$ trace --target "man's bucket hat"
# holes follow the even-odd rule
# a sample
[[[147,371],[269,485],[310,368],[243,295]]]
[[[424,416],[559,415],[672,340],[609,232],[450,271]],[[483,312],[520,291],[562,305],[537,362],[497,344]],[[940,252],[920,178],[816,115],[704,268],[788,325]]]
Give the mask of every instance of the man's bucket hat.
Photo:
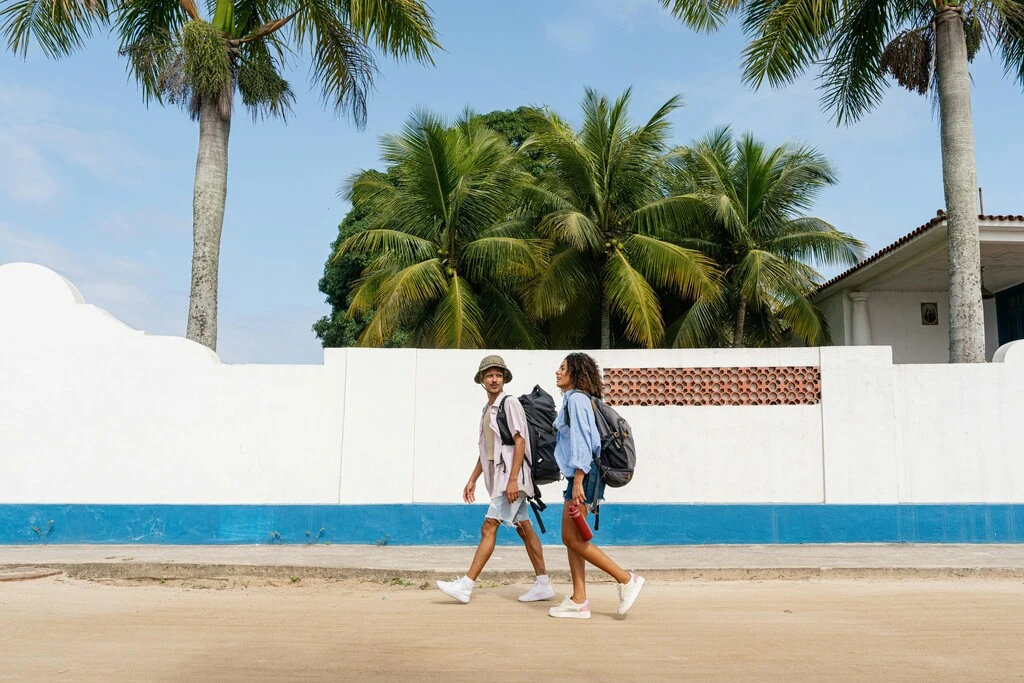
[[[481,384],[483,376],[486,370],[493,368],[501,368],[504,372],[504,380],[506,384],[512,381],[512,374],[506,365],[502,357],[497,355],[488,355],[481,362],[478,370],[474,378],[475,383]]]

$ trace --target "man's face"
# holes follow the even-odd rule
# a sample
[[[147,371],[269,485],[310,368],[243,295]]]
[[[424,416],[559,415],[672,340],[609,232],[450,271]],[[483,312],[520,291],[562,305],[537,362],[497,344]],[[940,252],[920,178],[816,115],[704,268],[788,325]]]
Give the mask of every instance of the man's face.
[[[500,368],[490,368],[485,371],[482,377],[482,383],[488,394],[495,395],[502,393],[504,385],[504,371]]]

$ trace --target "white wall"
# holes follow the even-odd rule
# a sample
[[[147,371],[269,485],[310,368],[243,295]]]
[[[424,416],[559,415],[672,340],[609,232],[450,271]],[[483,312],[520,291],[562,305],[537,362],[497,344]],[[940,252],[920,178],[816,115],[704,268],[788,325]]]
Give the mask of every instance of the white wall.
[[[471,381],[483,351],[328,349],[323,366],[226,366],[206,348],[179,338],[153,336],[131,329],[84,301],[71,284],[40,265],[0,265],[0,503],[363,503],[456,502],[475,461],[478,420],[486,394]],[[890,348],[844,347],[761,350],[594,351],[604,367],[820,366],[823,400],[817,405],[725,407],[621,407],[637,435],[639,466],[635,482],[610,496],[622,502],[753,503],[1023,502],[1024,476],[1017,425],[1024,410],[1024,350],[1005,354],[1005,362],[981,366],[893,365]],[[554,372],[565,352],[502,352],[516,375],[508,390],[520,395],[538,383],[555,396]],[[545,497],[555,499],[559,486],[550,485]]]
[[[996,363],[982,365],[900,366],[896,368],[897,390],[896,410],[897,446],[900,455],[901,501],[914,503],[945,502],[1008,501],[1018,502],[1024,500],[1024,452],[1021,439],[1021,421],[1024,416],[1024,362]],[[1024,349],[1024,343],[1017,342],[1013,345]]]

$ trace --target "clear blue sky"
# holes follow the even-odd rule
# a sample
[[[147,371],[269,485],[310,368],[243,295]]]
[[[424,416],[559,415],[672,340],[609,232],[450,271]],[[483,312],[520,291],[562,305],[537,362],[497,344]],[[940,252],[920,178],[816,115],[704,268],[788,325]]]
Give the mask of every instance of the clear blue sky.
[[[399,130],[413,107],[423,106],[452,117],[468,106],[480,112],[541,103],[576,121],[584,85],[614,96],[632,85],[634,119],[646,118],[671,95],[682,93],[688,105],[673,116],[675,141],[682,144],[726,123],[776,145],[794,139],[815,145],[837,164],[841,183],[822,196],[813,213],[879,248],[928,220],[943,203],[937,122],[928,99],[891,88],[883,105],[854,127],[837,129],[820,109],[812,76],[784,90],[752,92],[740,83],[741,34],[735,26],[715,36],[699,36],[677,25],[655,0],[521,0],[517,2],[437,0],[431,3],[444,48],[434,68],[383,60],[365,131],[356,130],[348,119],[325,110],[306,80],[308,63],[294,59],[291,76],[299,100],[290,121],[254,123],[240,109],[232,128],[228,196],[221,257],[219,351],[225,362],[318,363],[323,355],[309,326],[328,309],[316,287],[337,225],[348,209],[335,195],[341,182],[359,169],[378,167],[377,137]],[[191,203],[198,127],[178,109],[145,106],[112,41],[101,35],[71,59],[48,62],[34,45],[26,61],[0,54],[0,263],[25,259],[50,266],[76,283],[87,298],[132,326],[160,334],[184,334],[191,258]],[[972,69],[978,171],[987,213],[1024,213],[1024,199],[1020,195],[1024,132],[1020,124],[1024,96],[990,56],[981,54]]]

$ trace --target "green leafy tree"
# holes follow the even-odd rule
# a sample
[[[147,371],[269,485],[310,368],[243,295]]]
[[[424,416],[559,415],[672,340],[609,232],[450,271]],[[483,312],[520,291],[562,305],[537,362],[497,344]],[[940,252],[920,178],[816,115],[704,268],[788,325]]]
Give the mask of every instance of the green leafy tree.
[[[63,57],[77,50],[96,27],[111,26],[121,42],[120,51],[148,101],[183,106],[199,124],[199,143],[194,190],[194,245],[187,336],[215,350],[217,338],[217,298],[220,245],[227,189],[228,141],[236,91],[254,119],[287,117],[294,99],[292,88],[280,73],[287,53],[308,50],[311,60],[310,74],[326,103],[351,114],[359,127],[365,123],[367,98],[376,69],[372,45],[385,54],[431,62],[430,51],[438,45],[429,12],[421,0],[207,0],[201,9],[194,0],[0,0],[0,29],[10,50],[24,56],[33,37],[48,56]]]
[[[349,238],[369,228],[373,224],[365,208],[351,209],[340,225],[338,235],[332,244],[331,255],[326,262],[323,275],[319,283],[319,288],[326,296],[326,300],[332,311],[315,322],[312,329],[324,347],[346,347],[358,345],[358,339],[368,325],[373,311],[350,318],[347,312],[352,302],[352,287],[371,260],[367,257],[348,253],[338,259],[335,255],[342,243]],[[384,341],[384,347],[404,347],[409,335],[407,330],[399,329]]]
[[[352,208],[339,226],[339,234],[332,245],[319,286],[331,308],[331,312],[317,321],[312,329],[325,347],[356,346],[373,313],[364,313],[351,318],[347,313],[351,303],[351,290],[369,262],[368,257],[347,254],[339,258],[336,253],[343,242],[357,233],[370,227],[373,222],[367,205]],[[535,133],[538,111],[526,106],[511,110],[498,110],[479,116],[480,121],[489,128],[500,134],[513,148],[518,149]],[[409,341],[409,331],[400,328],[385,341],[384,346],[401,346]],[[542,168],[537,150],[527,152],[526,169],[532,173]],[[393,177],[385,176],[393,183]]]
[[[812,346],[830,342],[825,320],[808,296],[823,278],[807,261],[823,265],[853,266],[862,256],[864,244],[823,220],[805,215],[822,189],[837,182],[831,163],[817,151],[806,147],[787,145],[771,149],[748,134],[735,139],[728,127],[721,128],[680,153],[677,173],[670,185],[678,194],[677,201],[688,205],[678,226],[682,245],[704,252],[721,269],[723,286],[716,295],[701,296],[669,331],[666,341],[671,346],[778,345],[785,330]]]
[[[374,173],[358,173],[343,190],[344,196],[369,214],[372,226],[343,241],[337,252],[339,258],[351,254],[370,258],[348,308],[348,316],[370,315],[369,324],[358,340],[362,346],[380,346],[396,330],[405,327],[411,330],[410,342],[419,347],[452,348],[479,348],[483,346],[534,348],[540,341],[538,332],[525,317],[517,295],[524,282],[544,266],[545,244],[531,236],[529,221],[512,213],[524,184],[530,180],[521,155],[469,111],[451,125],[426,110],[413,114],[402,134],[389,136],[382,141],[382,155],[393,183]]]
[[[954,0],[755,0],[749,3],[732,0],[660,0],[682,22],[700,31],[716,31],[734,14],[741,16],[744,30],[750,40],[744,52],[745,82],[759,87],[766,79],[773,88],[789,84],[812,66],[821,66],[822,104],[834,113],[838,124],[852,123],[880,103],[890,76],[909,91],[937,94],[940,122],[943,180],[948,219],[948,254],[950,310],[950,362],[985,362],[984,334],[976,201],[976,171],[968,66],[983,43],[1000,53],[1006,72],[1024,85],[1024,4],[1019,0],[988,0],[965,2]]]
[[[619,318],[628,341],[650,348],[662,343],[664,324],[657,288],[688,299],[717,292],[716,271],[707,255],[672,243],[669,238],[682,205],[664,191],[669,114],[681,105],[678,97],[667,101],[644,125],[632,126],[628,118],[629,89],[614,102],[588,88],[582,103],[583,123],[578,130],[550,111],[543,115],[536,142],[546,169],[526,193],[528,207],[538,218],[538,232],[559,247],[548,267],[531,287],[529,299],[533,315],[551,322],[552,344],[569,347],[598,329],[601,348],[611,348],[612,316]]]

